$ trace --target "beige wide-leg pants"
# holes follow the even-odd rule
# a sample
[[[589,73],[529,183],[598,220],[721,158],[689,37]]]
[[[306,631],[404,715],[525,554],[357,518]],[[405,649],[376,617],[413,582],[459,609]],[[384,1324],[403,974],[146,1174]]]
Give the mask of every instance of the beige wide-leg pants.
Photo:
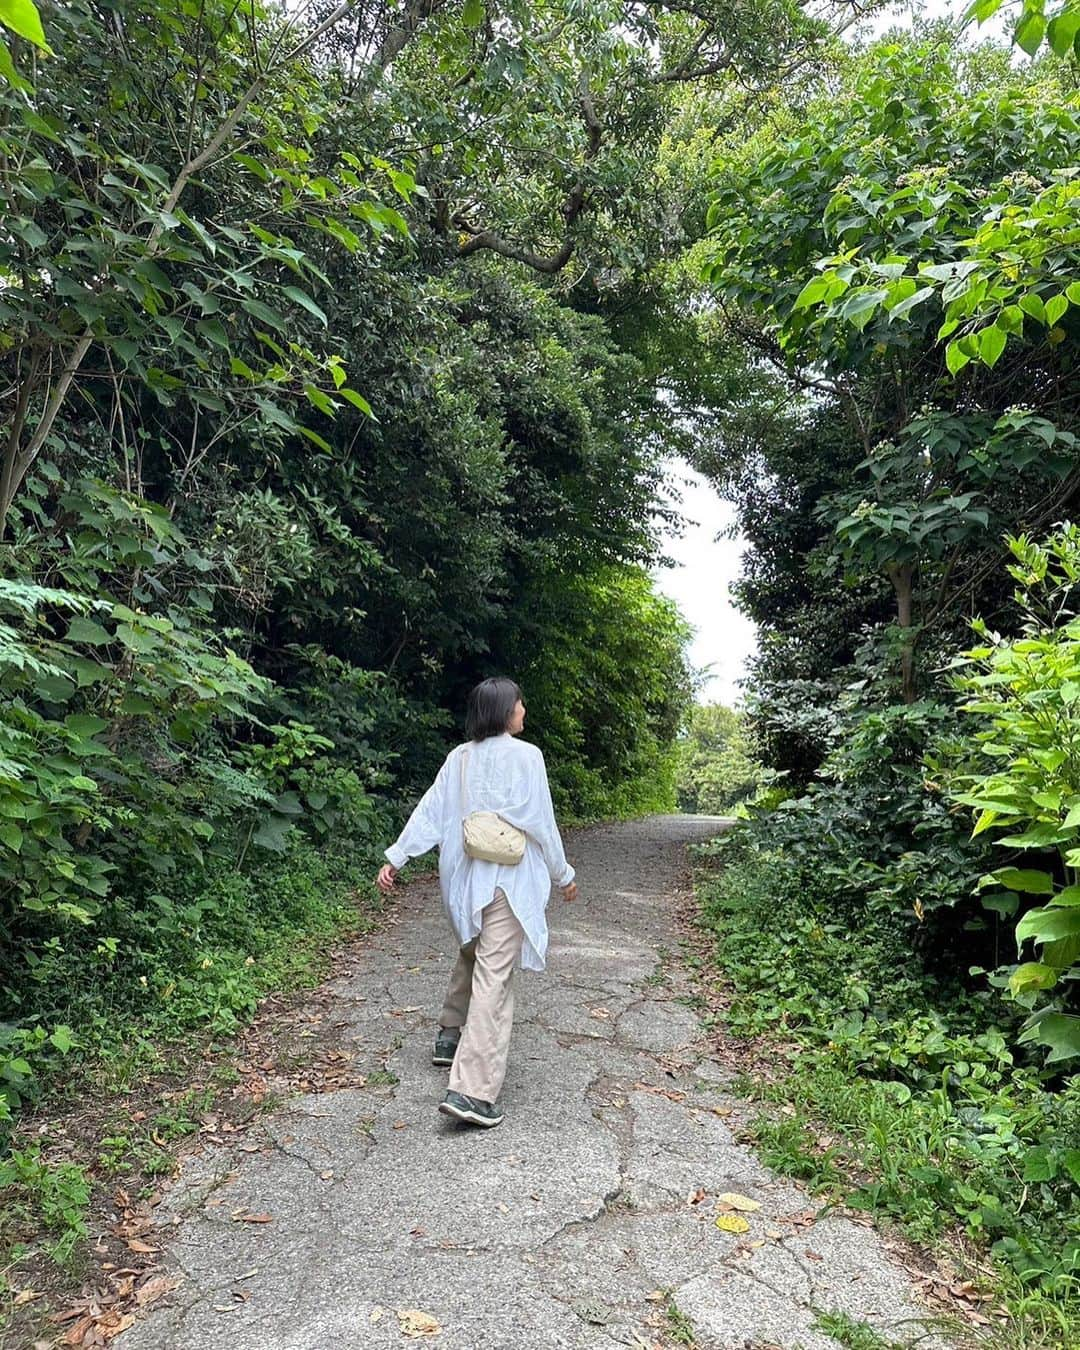
[[[512,911],[504,891],[496,887],[494,899],[482,910],[480,935],[460,949],[439,1021],[444,1028],[464,1027],[449,1076],[449,1089],[483,1101],[495,1102],[503,1084],[512,1029],[514,998],[512,977],[525,933]]]

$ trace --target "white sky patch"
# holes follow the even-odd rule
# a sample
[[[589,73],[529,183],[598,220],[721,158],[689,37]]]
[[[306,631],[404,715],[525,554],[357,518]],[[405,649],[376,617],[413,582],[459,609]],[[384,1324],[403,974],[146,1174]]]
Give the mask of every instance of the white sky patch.
[[[658,590],[675,601],[696,632],[688,654],[694,668],[710,668],[709,677],[697,696],[701,702],[721,702],[732,706],[740,697],[738,682],[745,673],[747,661],[756,649],[756,627],[734,607],[729,588],[739,575],[745,544],[740,538],[716,537],[731,526],[735,515],[734,505],[721,499],[706,479],[680,460],[671,460],[667,467],[668,482],[682,494],[681,513],[688,521],[682,538],[666,539],[663,547],[677,565],[653,573]]]

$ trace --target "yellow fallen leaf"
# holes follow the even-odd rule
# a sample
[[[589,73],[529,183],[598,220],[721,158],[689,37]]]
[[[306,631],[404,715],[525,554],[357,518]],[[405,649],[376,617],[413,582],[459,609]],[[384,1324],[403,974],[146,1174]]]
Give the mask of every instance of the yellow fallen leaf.
[[[743,1233],[749,1230],[749,1222],[739,1214],[720,1214],[715,1221],[716,1227],[723,1231],[731,1233]]]
[[[717,1198],[718,1202],[728,1205],[735,1209],[745,1212],[753,1212],[760,1209],[760,1203],[738,1193],[727,1192],[719,1194]]]
[[[418,1338],[426,1336],[436,1336],[442,1333],[442,1326],[430,1315],[418,1310],[402,1310],[398,1309],[397,1314],[400,1329],[403,1335],[412,1338]]]

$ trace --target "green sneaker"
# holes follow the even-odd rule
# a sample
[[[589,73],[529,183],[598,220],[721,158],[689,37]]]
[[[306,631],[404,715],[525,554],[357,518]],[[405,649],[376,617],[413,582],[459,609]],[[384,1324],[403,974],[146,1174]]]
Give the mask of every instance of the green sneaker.
[[[446,1028],[440,1027],[437,1034],[432,1059],[432,1065],[447,1066],[452,1064],[460,1038],[460,1028]]]
[[[503,1119],[503,1113],[495,1104],[477,1099],[449,1090],[444,1099],[439,1105],[438,1110],[461,1121],[484,1127],[497,1126]]]

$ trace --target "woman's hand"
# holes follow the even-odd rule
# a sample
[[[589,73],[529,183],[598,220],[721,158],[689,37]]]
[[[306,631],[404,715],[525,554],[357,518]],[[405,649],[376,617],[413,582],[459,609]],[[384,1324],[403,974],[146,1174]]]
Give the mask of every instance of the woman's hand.
[[[577,898],[578,890],[576,881],[572,881],[565,886],[561,888],[563,900],[566,902],[572,902]]]
[[[398,869],[388,863],[381,868],[377,878],[377,884],[380,890],[384,892],[389,892],[393,889],[398,872]]]

